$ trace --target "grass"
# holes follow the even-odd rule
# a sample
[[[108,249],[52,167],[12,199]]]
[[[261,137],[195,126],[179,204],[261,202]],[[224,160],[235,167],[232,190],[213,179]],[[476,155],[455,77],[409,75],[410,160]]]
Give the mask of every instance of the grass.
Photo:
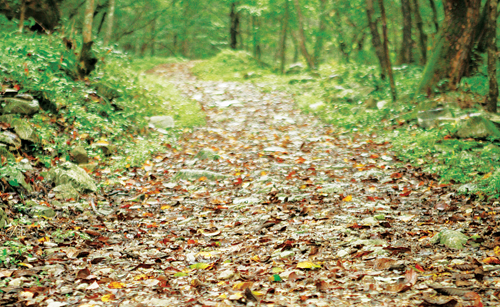
[[[364,133],[368,135],[375,134],[381,139],[390,141],[396,154],[401,160],[423,168],[427,172],[438,174],[443,183],[453,182],[463,184],[461,192],[496,198],[500,196],[500,148],[495,140],[465,140],[452,137],[457,128],[455,124],[446,124],[430,129],[422,129],[417,124],[418,112],[444,104],[451,108],[455,116],[482,111],[482,106],[472,103],[465,109],[460,109],[456,102],[464,96],[480,97],[485,91],[485,84],[484,66],[478,75],[462,80],[462,92],[439,95],[432,100],[421,97],[411,98],[422,73],[422,68],[415,66],[401,66],[394,69],[397,90],[399,99],[396,104],[391,103],[388,82],[380,79],[377,67],[332,62],[321,65],[317,72],[311,73],[304,69],[298,69],[293,73],[282,75],[262,66],[247,53],[226,51],[213,58],[203,61],[194,67],[193,72],[199,77],[206,80],[218,80],[252,82],[263,86],[265,90],[271,91],[276,90],[285,91],[294,95],[297,104],[305,113],[313,113],[324,121],[338,127],[338,133],[353,131]],[[385,107],[367,106],[369,98],[376,102],[385,101]],[[244,78],[250,72],[255,72],[250,78]]]

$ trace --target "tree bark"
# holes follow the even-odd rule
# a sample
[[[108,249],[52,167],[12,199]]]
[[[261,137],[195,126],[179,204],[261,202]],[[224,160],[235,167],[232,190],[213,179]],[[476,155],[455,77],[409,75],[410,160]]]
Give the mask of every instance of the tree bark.
[[[316,68],[319,64],[321,55],[323,48],[324,34],[325,36],[326,30],[326,19],[325,21],[326,8],[327,0],[320,0],[320,8],[319,13],[320,11],[319,22],[319,30],[316,36],[316,40],[314,50],[314,61]]]
[[[285,1],[284,5],[285,9],[284,15],[282,21],[282,26],[280,38],[280,70],[281,74],[284,74],[285,70],[286,60],[286,44],[288,27],[289,17],[289,2],[290,1],[286,0]]]
[[[59,6],[62,0],[46,0],[26,1],[22,1],[0,0],[0,13],[6,16],[10,20],[16,18],[20,18],[19,11],[20,13],[23,2],[25,3],[25,14],[24,16],[25,20],[30,17],[34,19],[36,23],[30,30],[43,32],[52,31],[59,25],[61,17],[60,14]]]
[[[388,74],[390,83],[391,94],[393,102],[395,102],[397,98],[397,96],[394,79],[392,70],[392,66],[390,58],[389,50],[388,45],[387,24],[387,20],[383,0],[378,0],[381,12],[382,24],[382,30],[384,41],[383,43],[384,49],[385,58],[386,70]]]
[[[470,71],[472,48],[475,41],[475,32],[479,17],[481,0],[443,0],[445,12],[445,19],[436,37],[431,57],[429,59],[424,70],[423,76],[417,89],[417,93],[423,91],[430,92],[433,85],[443,79],[448,79],[447,87],[452,90],[456,89],[462,77],[468,75]]]
[[[95,64],[97,63],[97,59],[92,51],[92,46],[93,42],[92,37],[93,15],[94,11],[94,0],[86,0],[86,3],[83,27],[82,29],[83,43],[79,58],[78,69],[78,74],[81,79],[87,76],[95,69]]]
[[[113,31],[114,16],[115,10],[115,0],[109,0],[108,5],[107,23],[105,37],[104,41],[104,45],[107,46],[111,40],[111,38]]]
[[[411,53],[412,47],[412,26],[411,9],[410,0],[401,0],[401,5],[403,21],[402,43],[400,51],[399,64],[408,64],[412,62],[412,51]]]
[[[420,63],[421,65],[425,65],[427,58],[427,36],[423,29],[424,24],[421,16],[420,11],[418,0],[413,0],[413,4],[415,20],[418,32],[419,44],[420,49],[421,53],[421,58]]]
[[[253,44],[253,54],[256,59],[260,60],[261,56],[260,38],[259,35],[259,21],[258,17],[254,16],[252,16]]]
[[[436,32],[440,31],[439,30],[439,25],[437,19],[438,14],[437,12],[436,5],[434,0],[429,0],[429,3],[433,13],[432,19],[435,27]]]
[[[236,12],[236,7],[237,3],[232,1],[231,5],[230,18],[230,48],[234,50],[238,49],[237,48],[237,41],[239,29],[239,25],[240,21],[238,12]]]
[[[488,17],[488,45],[487,49],[488,57],[488,67],[489,87],[489,91],[486,110],[489,112],[495,113],[497,112],[498,90],[498,85],[496,73],[497,73],[496,67],[497,47],[496,42],[497,14],[498,0],[489,0],[489,5],[490,5]]]
[[[19,30],[18,30],[21,35],[23,33],[25,17],[26,9],[26,0],[22,0],[20,9],[19,26]]]
[[[366,10],[369,28],[370,29],[372,45],[373,45],[375,52],[380,64],[381,70],[381,78],[384,79],[387,73],[386,68],[387,66],[385,62],[384,48],[383,47],[378,30],[377,20],[373,18],[374,12],[374,7],[373,0],[366,0]]]
[[[294,2],[298,20],[297,21],[298,25],[299,39],[299,46],[302,54],[306,61],[309,68],[309,69],[314,70],[316,69],[313,58],[311,56],[307,49],[306,44],[306,39],[304,29],[304,24],[303,17],[300,5],[299,0],[293,0]]]

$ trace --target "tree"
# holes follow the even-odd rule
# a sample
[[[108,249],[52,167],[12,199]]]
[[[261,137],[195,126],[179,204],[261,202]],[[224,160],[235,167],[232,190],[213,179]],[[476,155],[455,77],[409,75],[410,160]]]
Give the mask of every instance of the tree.
[[[314,50],[314,60],[315,66],[318,66],[323,48],[323,43],[326,32],[326,19],[325,21],[326,8],[327,0],[320,0],[319,19],[319,28],[316,36],[316,40]]]
[[[385,80],[385,76],[387,73],[387,65],[385,61],[385,53],[384,48],[382,44],[378,30],[377,19],[374,19],[374,7],[373,0],[366,0],[366,11],[368,23],[371,35],[371,39],[374,50],[377,57],[379,61],[381,69],[381,78]]]
[[[382,22],[382,30],[384,41],[383,43],[384,51],[385,58],[386,70],[388,74],[390,83],[391,94],[393,102],[395,102],[397,98],[397,95],[395,85],[390,57],[388,45],[387,24],[387,19],[383,0],[378,0],[381,12]]]
[[[412,63],[412,26],[411,9],[410,0],[401,0],[401,5],[403,21],[402,43],[400,53],[399,63],[403,64]]]
[[[488,61],[489,92],[487,100],[487,111],[495,113],[497,112],[498,88],[498,84],[496,74],[497,72],[496,67],[497,47],[496,42],[497,14],[498,0],[489,0],[488,29],[488,48],[487,46]]]
[[[302,12],[300,5],[299,0],[294,0],[294,3],[297,15],[297,21],[298,33],[299,37],[298,41],[301,53],[305,59],[308,66],[310,70],[315,70],[316,68],[314,61],[312,57],[308,51],[306,45],[306,37],[304,31],[304,22]]]
[[[237,41],[239,30],[240,19],[239,14],[236,10],[237,3],[232,1],[231,5],[230,16],[230,48],[234,50],[237,49],[237,45],[238,43]]]
[[[415,19],[416,24],[418,32],[419,44],[420,49],[421,53],[421,58],[420,63],[425,65],[425,63],[427,59],[427,35],[424,30],[423,27],[424,27],[424,23],[421,16],[420,11],[418,0],[413,0],[413,8]]]
[[[47,0],[27,1],[23,0],[19,1],[0,0],[0,13],[6,16],[9,20],[15,18],[33,18],[36,23],[32,28],[32,30],[37,30],[45,32],[47,31],[52,32],[59,24],[61,19],[61,15],[59,7],[62,1],[63,0]],[[24,15],[17,12],[24,12]],[[22,8],[24,5],[24,11]]]
[[[432,54],[427,63],[420,83],[417,89],[417,93],[423,91],[430,92],[432,86],[436,84],[439,80],[448,79],[447,87],[452,90],[456,89],[462,77],[470,73],[471,55],[475,40],[475,31],[479,18],[481,0],[444,0],[445,18],[439,32],[436,37]]]
[[[286,57],[286,44],[288,28],[289,18],[289,2],[288,0],[284,0],[284,14],[282,20],[282,25],[280,39],[280,72],[283,74],[285,71]]]
[[[82,31],[83,42],[79,58],[79,62],[77,68],[79,77],[83,78],[91,73],[95,68],[95,64],[97,63],[97,59],[94,55],[92,51],[93,40],[92,39],[92,31],[94,11],[94,0],[86,0],[86,3],[84,15],[84,19]]]
[[[108,0],[108,5],[107,24],[106,31],[104,41],[104,45],[108,45],[111,39],[111,38],[113,31],[113,27],[115,8],[115,0]]]

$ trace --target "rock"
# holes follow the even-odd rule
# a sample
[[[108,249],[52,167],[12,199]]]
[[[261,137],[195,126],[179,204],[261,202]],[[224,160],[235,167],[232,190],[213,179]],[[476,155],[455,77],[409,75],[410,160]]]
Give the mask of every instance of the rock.
[[[84,146],[77,146],[71,150],[70,154],[72,157],[72,161],[77,163],[78,164],[84,164],[89,162],[89,160],[87,152]]]
[[[99,141],[92,144],[92,148],[100,148],[102,151],[104,155],[109,156],[116,152],[116,146],[113,145],[106,141]]]
[[[259,74],[254,72],[248,72],[244,74],[243,78],[246,79],[258,78],[262,76],[262,75]]]
[[[467,138],[484,139],[490,137],[500,138],[500,131],[498,127],[491,121],[481,114],[477,113],[478,114],[472,114],[463,120],[459,122],[457,131],[456,131],[455,135],[460,138]]]
[[[322,193],[335,194],[344,192],[348,186],[347,184],[333,183],[331,184],[326,184],[322,185],[322,188],[317,191],[320,193]]]
[[[0,143],[1,143],[13,146],[15,149],[19,149],[21,146],[22,142],[20,138],[15,134],[11,132],[7,131],[1,131],[0,134]]]
[[[156,128],[164,129],[173,128],[175,127],[175,123],[173,118],[170,116],[152,116],[154,117],[150,117],[149,120],[150,125],[152,125]]]
[[[295,74],[299,73],[303,71],[305,67],[304,66],[302,63],[295,63],[290,65],[288,71],[287,69],[286,74]]]
[[[422,111],[418,111],[417,119],[418,125],[423,128],[426,129],[437,126],[440,123],[444,121],[449,121],[454,120],[451,113],[449,109],[441,107]]]
[[[384,109],[385,108],[391,104],[388,101],[384,100],[381,101],[378,101],[376,104],[377,108],[380,110]]]
[[[32,115],[38,112],[41,109],[37,100],[27,100],[16,98],[0,98],[0,112],[3,114],[15,114]]]
[[[217,280],[224,280],[231,279],[235,274],[234,270],[228,269],[229,270],[225,270],[221,272],[220,272],[217,278],[219,279]]]
[[[111,101],[116,98],[118,98],[120,97],[120,93],[115,89],[106,84],[102,83],[97,83],[95,86],[96,91],[98,95],[105,98],[109,101]]]
[[[432,237],[431,242],[432,243],[438,243],[443,244],[448,247],[454,249],[462,249],[464,244],[466,243],[469,238],[461,232],[447,229],[445,229]]]
[[[7,215],[3,209],[1,207],[0,209],[0,229],[3,229],[8,223],[8,219]]]
[[[324,103],[320,101],[321,102],[317,102],[313,104],[309,105],[309,109],[311,109],[313,111],[318,111],[318,110],[323,108],[325,105]]]
[[[8,176],[7,177],[8,180],[11,185],[13,185],[17,184],[21,186],[27,190],[25,191],[32,192],[32,188],[31,185],[26,182],[23,173],[20,171],[16,171],[15,173]]]
[[[373,109],[377,108],[377,104],[376,100],[372,97],[367,98],[363,104],[365,107],[365,108],[369,109]]]
[[[34,143],[39,143],[40,139],[39,137],[31,125],[26,120],[18,119],[12,119],[10,123],[14,130],[21,140],[30,141]]]
[[[10,161],[15,160],[15,156],[7,149],[7,145],[3,144],[0,143],[0,157],[4,157],[8,160]]]
[[[16,95],[15,98],[31,101],[35,99],[33,96],[27,93],[20,93]]]
[[[297,79],[293,79],[288,82],[291,85],[301,83],[315,82],[316,80],[315,78],[311,77],[304,77],[306,78]]]
[[[92,178],[85,172],[85,170],[74,164],[69,162],[65,162],[58,167],[53,168],[49,171],[47,179],[53,182],[57,185],[56,186],[64,184],[71,184],[78,192],[82,193],[90,191],[93,192],[97,191],[97,187],[94,182]]]
[[[282,147],[276,146],[270,146],[272,147],[268,147],[264,148],[264,151],[267,152],[280,152],[284,153],[289,151],[288,150]]]
[[[210,171],[200,170],[194,170],[184,169],[186,170],[181,170],[176,174],[175,179],[197,180],[198,179],[202,177],[205,177],[210,180],[215,180],[227,178],[229,176],[227,176],[223,174]]]
[[[217,160],[221,157],[219,155],[215,153],[212,149],[208,148],[206,148],[201,150],[196,154],[195,158],[199,159],[200,160],[210,159],[211,160]]]
[[[18,90],[10,88],[6,88],[8,89],[3,90],[3,96],[6,97],[14,97],[18,94]]]
[[[63,200],[70,199],[78,200],[80,195],[76,189],[70,184],[66,184],[62,184],[57,186],[52,190],[55,195],[55,198]]]
[[[30,216],[34,217],[37,216],[43,216],[49,218],[55,217],[56,215],[55,211],[51,208],[41,205],[35,205],[28,209],[28,211]]]

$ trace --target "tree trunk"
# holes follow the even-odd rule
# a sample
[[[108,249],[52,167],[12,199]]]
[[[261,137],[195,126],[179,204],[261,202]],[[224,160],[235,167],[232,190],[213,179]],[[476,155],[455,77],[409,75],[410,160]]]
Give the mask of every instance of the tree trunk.
[[[293,63],[297,63],[299,58],[299,50],[298,43],[296,37],[292,31],[291,30],[290,34],[294,48]]]
[[[289,17],[289,4],[288,0],[285,0],[285,10],[284,15],[282,21],[282,26],[280,38],[280,70],[281,74],[284,74],[285,70],[286,60],[286,44],[288,27]]]
[[[81,79],[89,75],[95,68],[95,64],[97,63],[97,59],[92,51],[92,46],[93,42],[92,37],[93,15],[94,11],[94,0],[86,0],[86,3],[83,27],[82,29],[83,43],[79,58],[78,69],[78,74]]]
[[[30,30],[43,32],[52,31],[60,24],[60,13],[59,6],[62,0],[42,0],[22,1],[0,0],[0,13],[6,16],[10,20],[14,18],[19,18],[21,15],[17,12],[22,12],[21,7],[25,3],[24,18],[25,20],[31,17],[35,20],[36,24]]]
[[[104,45],[107,46],[111,40],[111,38],[113,31],[114,16],[115,10],[115,0],[108,0],[108,7],[107,24],[104,42]]]
[[[383,43],[384,49],[385,58],[386,70],[388,74],[390,83],[391,94],[393,102],[395,102],[397,98],[396,90],[395,85],[390,57],[388,45],[387,24],[387,20],[383,0],[378,0],[381,12],[382,24],[382,30],[384,41]]]
[[[237,3],[236,2],[232,2],[231,6],[230,17],[230,48],[234,50],[238,49],[237,48],[237,41],[239,29],[239,25],[240,21],[238,12],[236,12],[236,7]]]
[[[475,35],[476,45],[476,53],[486,53],[489,43],[488,28],[490,9],[491,7],[490,0],[487,0],[484,6],[479,19],[478,23],[476,27]]]
[[[384,48],[383,47],[378,30],[377,20],[373,18],[374,11],[374,7],[373,0],[366,0],[366,10],[369,28],[370,29],[372,45],[373,45],[375,52],[380,64],[381,70],[381,78],[384,80],[387,72],[386,69],[387,66],[385,62]]]
[[[25,17],[26,9],[26,0],[22,0],[20,9],[19,26],[19,33],[21,34],[23,33]]]
[[[253,40],[253,54],[256,59],[260,60],[261,56],[261,51],[259,33],[259,21],[258,17],[252,15]]]
[[[326,8],[327,0],[320,0],[320,8],[319,13],[320,11],[319,22],[319,30],[316,36],[316,40],[314,50],[314,61],[316,68],[319,64],[321,55],[323,47],[323,42],[326,31],[326,19],[325,21]]]
[[[153,56],[155,55],[156,41],[156,26],[157,20],[156,18],[152,21],[151,28],[151,43],[150,41],[151,56]]]
[[[303,17],[300,5],[299,0],[293,0],[294,2],[298,20],[297,21],[298,25],[299,39],[299,45],[301,52],[305,59],[309,68],[309,69],[314,70],[316,69],[313,59],[307,49],[306,44],[306,39],[304,29],[304,24]]]
[[[433,13],[433,17],[432,18],[435,28],[436,32],[440,31],[439,30],[439,25],[437,19],[438,14],[437,12],[436,5],[434,0],[429,0],[429,3]]]
[[[416,24],[418,32],[419,44],[420,49],[421,53],[421,59],[420,61],[421,65],[425,65],[427,58],[427,36],[423,29],[424,24],[421,16],[419,7],[418,0],[413,0],[413,8],[415,19]]]
[[[402,40],[399,59],[399,64],[408,64],[412,62],[412,52],[411,54],[412,46],[412,33],[411,6],[409,0],[401,0],[401,5],[403,21]]]
[[[426,65],[421,82],[417,88],[417,93],[423,91],[430,92],[433,85],[443,79],[448,79],[448,83],[447,87],[452,90],[456,89],[462,77],[470,74],[471,54],[475,39],[475,31],[479,18],[481,0],[443,0],[445,12],[445,19],[436,37],[432,53]]]
[[[498,88],[498,84],[496,74],[496,59],[497,47],[496,42],[497,14],[498,0],[489,0],[489,5],[490,5],[488,17],[488,38],[489,43],[487,48],[488,58],[488,67],[489,87],[489,91],[486,108],[488,112],[497,113]]]

